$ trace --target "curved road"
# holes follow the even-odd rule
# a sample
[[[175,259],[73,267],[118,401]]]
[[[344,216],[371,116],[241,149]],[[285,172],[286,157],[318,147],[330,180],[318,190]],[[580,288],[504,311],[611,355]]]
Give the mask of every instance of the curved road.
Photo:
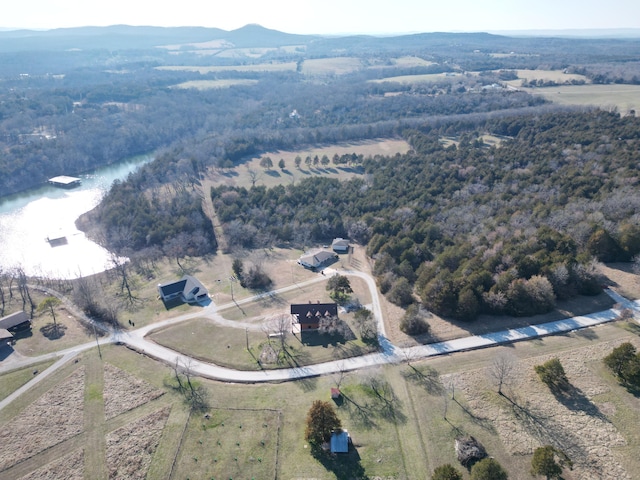
[[[376,284],[372,277],[362,272],[345,270],[339,274],[362,278],[370,289],[372,300],[372,311],[376,320],[381,352],[297,368],[251,371],[235,370],[197,360],[157,344],[145,338],[150,332],[193,319],[205,317],[225,326],[255,329],[261,328],[253,324],[226,320],[217,312],[235,305],[249,303],[267,295],[274,295],[326,280],[328,276],[339,272],[325,268],[326,275],[270,292],[243,299],[236,302],[218,306],[212,303],[201,310],[196,311],[130,331],[112,331],[110,337],[100,339],[99,344],[122,343],[148,356],[171,365],[178,361],[188,366],[194,374],[219,381],[251,383],[292,380],[363,368],[378,365],[418,359],[461,351],[481,348],[589,327],[618,319],[621,309],[614,308],[601,312],[530,326],[401,349],[393,345],[387,338]],[[0,410],[18,396],[81,352],[95,347],[97,342],[90,342],[42,356],[21,358],[4,364],[0,363],[0,373],[29,366],[47,360],[60,358],[57,362],[0,403]],[[620,308],[638,311],[638,304],[623,297],[611,290],[605,290]],[[47,293],[55,295],[71,308],[69,300],[53,290],[46,289]]]

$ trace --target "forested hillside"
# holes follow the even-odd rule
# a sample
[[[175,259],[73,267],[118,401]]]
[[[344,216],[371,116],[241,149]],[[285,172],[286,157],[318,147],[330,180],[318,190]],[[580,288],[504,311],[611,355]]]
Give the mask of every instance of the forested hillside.
[[[0,75],[0,196],[37,186],[53,175],[77,174],[139,154],[155,154],[155,160],[112,188],[99,206],[78,223],[110,250],[126,255],[182,257],[216,252],[217,240],[202,205],[209,195],[230,244],[252,249],[277,243],[303,247],[344,235],[367,246],[381,290],[402,307],[419,300],[438,314],[469,320],[484,312],[526,315],[549,310],[557,299],[599,291],[590,260],[631,260],[640,250],[638,203],[635,192],[639,125],[635,115],[556,105],[531,90],[554,85],[637,84],[640,77],[640,40],[510,38],[485,34],[425,34],[388,38],[367,37],[327,38],[289,35],[252,25],[230,32],[214,29],[139,29],[123,27],[0,34],[7,42],[0,50],[0,59],[6,67]],[[355,161],[365,174],[348,182],[318,178],[272,189],[219,187],[203,193],[201,183],[209,171],[226,172],[265,151],[289,150],[386,137],[404,137],[413,147],[405,156],[337,158],[332,168],[350,168]],[[536,69],[542,77],[525,80],[516,69]],[[490,146],[482,139],[490,134],[501,143]],[[72,48],[79,41],[87,48]]]
[[[404,306],[414,301],[412,290],[428,308],[439,314],[469,320],[483,312],[528,315],[549,311],[558,299],[601,291],[590,262],[592,258],[604,261],[628,261],[640,252],[640,228],[636,222],[640,211],[640,196],[637,192],[640,137],[640,120],[611,113],[595,111],[514,118],[471,125],[461,123],[404,132],[414,148],[409,154],[365,159],[365,178],[342,183],[329,179],[306,180],[296,185],[267,189],[260,187],[245,189],[218,187],[210,192],[227,237],[235,244],[248,248],[263,247],[275,242],[307,246],[345,235],[367,246],[367,253],[374,258],[379,287],[393,301]],[[513,135],[498,147],[486,147],[481,140],[484,133]],[[460,144],[446,147],[439,141],[442,134],[453,130],[463,134]]]

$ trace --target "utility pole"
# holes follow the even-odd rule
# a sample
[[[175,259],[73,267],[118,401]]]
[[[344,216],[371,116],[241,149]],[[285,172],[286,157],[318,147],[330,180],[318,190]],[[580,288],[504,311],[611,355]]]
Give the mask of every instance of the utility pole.
[[[95,336],[98,350],[100,359],[102,360],[102,358],[100,346],[98,339],[97,332],[95,326],[95,324],[93,320],[91,320],[91,324],[93,328],[94,336]]]
[[[248,328],[245,328],[246,344],[247,351],[251,350],[249,348],[248,332]]]

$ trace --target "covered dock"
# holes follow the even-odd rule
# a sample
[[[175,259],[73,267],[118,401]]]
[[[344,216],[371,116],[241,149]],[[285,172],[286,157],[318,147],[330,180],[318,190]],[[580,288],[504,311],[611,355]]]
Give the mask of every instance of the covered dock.
[[[53,177],[48,180],[48,183],[55,186],[65,188],[73,188],[80,185],[81,179],[77,177],[66,176],[62,175],[63,176],[59,176]]]

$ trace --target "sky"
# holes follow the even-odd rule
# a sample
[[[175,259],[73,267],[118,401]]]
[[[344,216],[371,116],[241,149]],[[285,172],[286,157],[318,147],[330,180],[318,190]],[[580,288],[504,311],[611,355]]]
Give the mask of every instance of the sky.
[[[0,11],[0,27],[42,29],[84,26],[101,26],[121,24],[163,26],[203,26],[232,30],[251,23],[290,33],[315,34],[387,34],[444,31],[497,31],[640,28],[640,0],[493,0],[228,0],[223,2],[219,0],[110,0],[106,1],[68,0],[9,0]]]

